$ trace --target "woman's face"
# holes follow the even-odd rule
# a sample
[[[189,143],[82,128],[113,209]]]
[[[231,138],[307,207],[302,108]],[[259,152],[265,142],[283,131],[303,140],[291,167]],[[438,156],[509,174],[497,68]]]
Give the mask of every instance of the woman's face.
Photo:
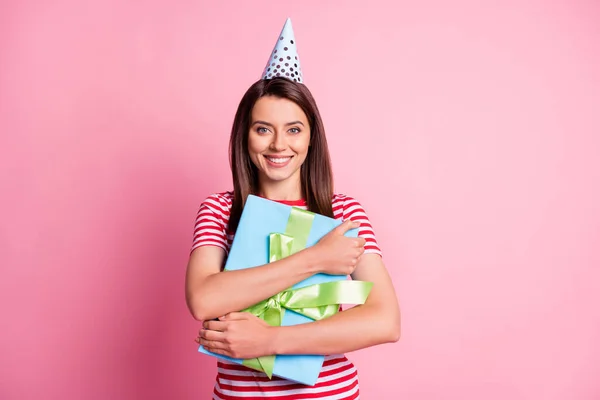
[[[259,177],[262,182],[271,183],[297,178],[300,183],[300,168],[307,156],[310,140],[310,127],[306,116],[300,107],[295,103],[287,99],[270,96],[264,96],[257,101],[252,110],[248,140],[248,149],[250,157],[259,172]]]

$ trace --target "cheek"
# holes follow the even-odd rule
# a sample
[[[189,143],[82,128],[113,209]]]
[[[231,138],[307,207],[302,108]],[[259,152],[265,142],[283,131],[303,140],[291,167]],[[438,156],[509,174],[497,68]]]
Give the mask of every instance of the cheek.
[[[253,158],[258,153],[262,152],[263,149],[261,144],[259,140],[251,135],[248,139],[248,151]]]
[[[294,137],[290,139],[289,144],[290,148],[295,152],[299,154],[304,154],[308,152],[310,141],[310,135],[306,135],[302,134],[304,135]]]
[[[305,154],[307,153],[309,149],[310,139],[303,138],[303,139],[298,141],[296,146],[298,154],[299,153]]]

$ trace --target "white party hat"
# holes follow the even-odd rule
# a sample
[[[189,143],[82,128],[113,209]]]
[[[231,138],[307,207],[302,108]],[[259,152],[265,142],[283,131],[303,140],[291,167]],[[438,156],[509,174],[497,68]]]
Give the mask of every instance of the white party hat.
[[[295,82],[303,82],[302,72],[298,55],[297,50],[296,42],[290,18],[288,18],[277,40],[268,62],[263,71],[262,79],[271,79],[275,77],[282,77],[287,78]]]

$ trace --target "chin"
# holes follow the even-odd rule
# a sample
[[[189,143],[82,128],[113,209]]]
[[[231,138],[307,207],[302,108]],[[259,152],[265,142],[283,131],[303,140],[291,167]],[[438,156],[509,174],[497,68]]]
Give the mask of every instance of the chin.
[[[285,181],[294,177],[299,171],[291,168],[290,169],[286,168],[283,170],[272,169],[267,167],[262,172],[263,176],[268,180],[272,182],[280,182]]]
[[[267,173],[265,175],[267,179],[273,182],[280,182],[285,181],[291,178],[293,174],[284,174],[286,175],[280,174],[271,174]]]

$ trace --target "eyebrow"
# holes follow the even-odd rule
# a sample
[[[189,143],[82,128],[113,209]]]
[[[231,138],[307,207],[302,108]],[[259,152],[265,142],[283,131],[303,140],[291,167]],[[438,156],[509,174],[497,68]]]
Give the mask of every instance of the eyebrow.
[[[252,126],[259,124],[267,125],[268,126],[273,127],[273,124],[270,123],[265,121],[259,120],[252,122]],[[299,121],[294,121],[286,123],[285,126],[295,125],[298,124],[304,126],[304,125],[301,121],[297,120]]]

